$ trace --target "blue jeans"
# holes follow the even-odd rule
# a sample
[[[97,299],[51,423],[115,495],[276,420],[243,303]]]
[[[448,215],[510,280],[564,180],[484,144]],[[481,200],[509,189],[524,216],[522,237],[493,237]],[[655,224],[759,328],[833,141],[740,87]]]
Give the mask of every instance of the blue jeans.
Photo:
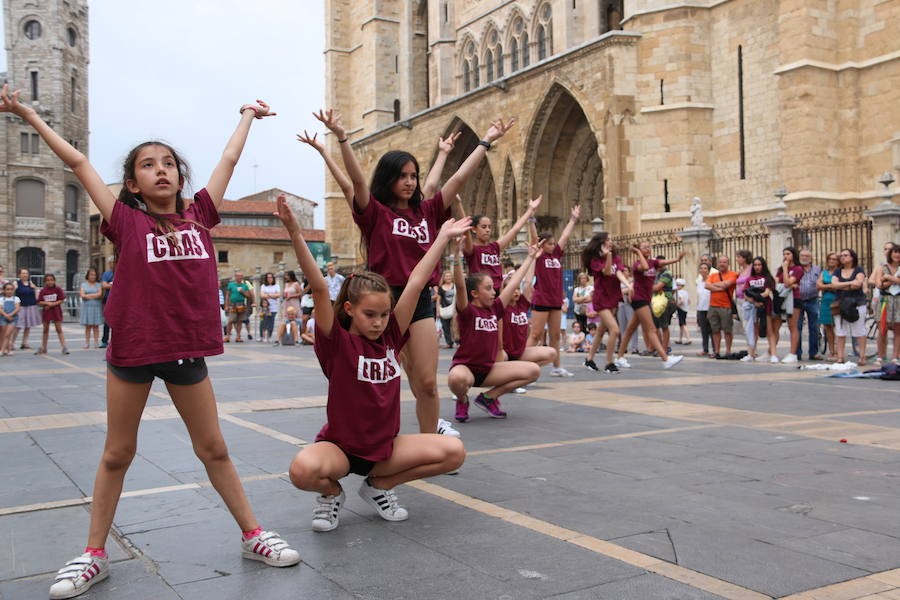
[[[797,349],[797,355],[799,359],[802,355],[803,333],[804,315],[809,323],[809,351],[808,356],[811,357],[819,353],[819,302],[818,297],[806,300],[799,300],[799,306],[801,310],[798,322],[799,341]]]

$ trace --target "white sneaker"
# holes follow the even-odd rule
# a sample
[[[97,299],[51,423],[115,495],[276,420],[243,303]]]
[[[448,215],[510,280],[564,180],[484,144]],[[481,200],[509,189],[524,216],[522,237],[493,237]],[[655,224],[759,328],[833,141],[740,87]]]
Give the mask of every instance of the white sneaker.
[[[408,517],[408,512],[404,507],[400,506],[396,497],[394,490],[386,490],[377,488],[371,485],[367,477],[361,483],[358,493],[361,498],[371,505],[382,518],[389,521],[405,521]]]
[[[274,567],[286,567],[295,565],[300,562],[300,556],[298,552],[289,546],[287,542],[280,537],[278,533],[270,531],[262,531],[258,536],[242,541],[242,556],[247,559],[260,561]]]
[[[550,376],[555,377],[563,377],[563,375],[561,371],[561,368],[553,368],[550,373]]]
[[[763,355],[759,355],[755,358],[755,362],[766,362],[770,359],[767,358]]]
[[[617,367],[622,368],[631,368],[631,366],[629,362],[623,357],[619,358],[615,358],[614,363]]]
[[[781,362],[784,364],[791,364],[796,363],[798,362],[798,358],[795,354],[791,353],[784,357]]]
[[[667,359],[663,364],[664,369],[669,369],[673,367],[679,363],[684,359],[683,355],[670,355]]]
[[[573,373],[562,367],[561,367],[557,370],[561,373],[557,376],[566,377],[573,377],[574,375]]]
[[[325,496],[321,495],[316,498],[317,504],[313,511],[312,530],[320,532],[331,531],[337,527],[339,523],[338,514],[345,500],[345,494],[343,489],[339,495]]]
[[[521,387],[514,389],[513,393],[518,394],[525,394],[528,392],[527,388]]]
[[[743,362],[752,362],[755,360],[754,359],[750,354],[746,355],[740,359]]]
[[[460,437],[460,432],[454,428],[450,422],[442,418],[439,418],[437,428],[437,433],[442,435],[446,435],[454,437]]]
[[[777,355],[770,355],[769,362],[773,364],[777,364],[781,362],[777,356]]]
[[[87,552],[66,563],[64,567],[59,570],[49,591],[49,599],[66,599],[78,596],[86,592],[95,584],[107,578],[109,574],[109,565],[108,558],[102,558],[94,556]]]

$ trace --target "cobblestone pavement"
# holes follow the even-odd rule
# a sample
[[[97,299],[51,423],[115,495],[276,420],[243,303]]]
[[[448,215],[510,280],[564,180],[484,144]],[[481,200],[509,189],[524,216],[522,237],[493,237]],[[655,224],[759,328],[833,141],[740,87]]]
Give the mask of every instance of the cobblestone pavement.
[[[279,532],[299,550],[304,561],[297,568],[277,569],[241,559],[238,530],[208,480],[163,386],[155,384],[141,427],[138,454],[129,472],[109,543],[112,576],[85,595],[86,599],[302,598],[607,599],[900,599],[900,388],[894,382],[825,378],[788,366],[710,360],[691,356],[670,372],[656,358],[632,358],[633,368],[618,375],[601,375],[580,367],[582,355],[564,355],[563,362],[576,376],[562,379],[545,376],[525,394],[503,399],[510,418],[500,422],[478,415],[460,427],[469,455],[460,473],[399,487],[398,495],[412,516],[401,524],[382,521],[351,492],[337,531],[314,534],[310,526],[314,495],[293,489],[284,473],[297,448],[313,439],[324,419],[326,384],[310,347],[277,348],[248,341],[209,361],[226,441],[262,525]],[[105,434],[104,393],[105,366],[99,351],[75,350],[66,357],[51,342],[51,354],[42,357],[23,352],[0,360],[0,573],[0,599],[45,598],[55,570],[85,547],[92,481]],[[417,431],[413,399],[404,382],[403,432]],[[444,417],[453,414],[444,376],[439,377]],[[77,327],[69,327],[71,346],[80,346]],[[450,351],[441,351],[441,374],[449,365]],[[359,477],[349,476],[344,488],[355,491]]]

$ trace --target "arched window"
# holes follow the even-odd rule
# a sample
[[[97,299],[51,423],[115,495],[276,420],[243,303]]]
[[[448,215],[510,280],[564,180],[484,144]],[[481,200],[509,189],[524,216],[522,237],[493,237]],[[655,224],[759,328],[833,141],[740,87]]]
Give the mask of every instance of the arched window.
[[[511,66],[512,72],[518,71],[519,67],[518,44],[517,38],[513,37],[510,42],[510,50]]]
[[[463,83],[464,91],[467,92],[471,89],[470,72],[469,61],[463,61]]]
[[[45,186],[43,182],[32,179],[22,179],[16,182],[15,195],[16,193],[16,216],[27,217],[44,217],[45,191]]]
[[[32,281],[38,284],[42,284],[45,266],[45,255],[42,249],[34,247],[23,247],[18,250],[16,254],[16,272],[22,269],[28,269]]]
[[[484,62],[486,69],[486,81],[491,82],[494,78],[494,66],[493,53],[489,48],[486,53],[484,58]]]
[[[73,221],[77,222],[79,219],[79,188],[71,183],[65,186],[65,205],[64,209],[65,215],[65,219],[69,221]]]
[[[529,36],[526,30],[522,36],[522,64],[523,68],[530,66],[530,59]]]
[[[35,40],[41,37],[42,33],[42,28],[41,24],[37,21],[32,19],[26,22],[24,26],[24,33],[26,37],[31,40]]]
[[[538,53],[538,60],[542,60],[548,57],[552,52],[552,9],[549,3],[545,3],[540,8],[538,12],[538,24],[536,29]]]
[[[490,81],[503,76],[504,72],[503,63],[503,53],[499,33],[494,29],[489,34],[487,39],[488,47],[484,60],[486,70],[487,80]]]
[[[602,33],[614,30],[621,30],[622,8],[622,0],[601,0],[601,4],[605,1],[606,5],[605,12],[605,25]]]
[[[478,67],[478,59],[476,52],[474,41],[469,40],[464,47],[462,68],[463,72],[463,91],[467,92],[480,86],[480,82]]]
[[[517,16],[511,26],[511,34],[509,42],[511,65],[511,71],[514,72],[518,71],[520,67],[527,67],[529,63],[528,50],[528,36],[524,21],[521,16]]]

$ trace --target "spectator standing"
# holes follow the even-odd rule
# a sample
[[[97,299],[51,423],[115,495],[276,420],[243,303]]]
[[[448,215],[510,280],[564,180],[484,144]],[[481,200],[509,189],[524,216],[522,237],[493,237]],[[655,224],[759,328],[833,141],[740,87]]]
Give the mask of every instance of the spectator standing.
[[[679,325],[679,338],[676,344],[685,345],[691,343],[690,335],[687,326],[687,318],[689,310],[689,305],[690,301],[688,291],[685,289],[686,283],[684,279],[679,278],[675,280],[675,293],[676,307]]]
[[[743,326],[748,347],[748,354],[742,358],[743,362],[755,361],[757,341],[757,306],[745,297],[745,291],[751,278],[753,257],[749,250],[739,250],[736,254],[738,273],[735,288],[735,305],[740,311],[740,318]]]
[[[452,332],[453,317],[455,314],[455,308],[446,308],[455,306],[455,298],[456,290],[450,270],[445,270],[442,274],[441,282],[437,287],[439,309],[439,316],[442,327],[445,343],[443,348],[448,349],[453,348],[454,344],[454,340]],[[450,317],[445,318],[445,314],[450,314]]]
[[[275,314],[271,310],[271,306],[270,301],[266,298],[262,298],[260,301],[259,312],[259,342],[264,343],[269,342],[273,335],[274,329]]]
[[[287,271],[284,276],[284,288],[283,295],[284,301],[282,306],[280,307],[280,311],[283,317],[282,320],[286,320],[287,311],[290,307],[294,307],[295,316],[300,314],[300,299],[304,290],[298,281],[295,271]]]
[[[808,325],[809,330],[808,339],[808,359],[813,360],[820,360],[822,357],[819,351],[819,291],[816,287],[823,269],[819,266],[813,264],[813,258],[810,249],[804,248],[799,251],[800,266],[804,269],[799,284],[799,305],[800,311],[797,324],[798,332],[797,357],[802,360],[802,340],[804,316]]]
[[[757,355],[757,348],[760,337],[765,336],[767,340],[769,351],[769,362],[778,364],[777,349],[777,335],[773,331],[772,311],[775,294],[775,281],[771,274],[766,261],[763,257],[757,256],[751,262],[751,273],[744,291],[744,298],[755,306],[755,345],[748,348],[748,355],[757,361],[763,361],[767,359]]]
[[[834,313],[832,306],[837,297],[835,292],[831,286],[833,275],[833,271],[839,267],[839,261],[837,253],[832,252],[827,255],[825,268],[821,271],[817,285],[817,289],[822,292],[819,314],[819,320],[823,327],[826,342],[828,350],[828,360],[836,360],[837,356],[835,348],[835,335],[833,315]]]
[[[52,274],[46,274],[44,278],[44,287],[38,292],[37,301],[42,310],[42,321],[43,325],[42,344],[39,350],[35,354],[46,354],[47,350],[50,324],[54,325],[61,347],[62,354],[69,355],[62,327],[63,315],[61,307],[65,300],[65,292],[56,285],[56,277]]]
[[[276,319],[280,309],[282,295],[281,288],[272,272],[266,272],[263,277],[263,282],[260,288],[260,294],[261,298],[260,303],[262,309],[262,299],[268,300],[268,311],[271,317],[271,324],[266,326],[270,337],[274,326],[274,320]],[[261,324],[260,337],[262,337],[263,326],[262,324],[264,319],[261,309],[260,320]]]
[[[662,293],[668,301],[668,303],[663,314],[659,317],[654,316],[653,320],[663,347],[666,348],[666,352],[671,352],[670,333],[670,326],[672,317],[676,310],[676,303],[674,297],[674,278],[671,272],[666,265],[661,265],[657,272],[655,281],[652,289],[654,294]],[[657,261],[665,261],[665,256],[656,256]]]
[[[103,293],[101,300],[101,308],[105,309],[106,304],[113,285],[115,265],[115,260],[111,258],[108,262],[108,269],[102,273],[100,280]],[[99,348],[105,348],[108,346],[110,334],[110,327],[104,318],[103,327],[103,332]]]
[[[328,286],[329,296],[332,303],[335,301],[345,279],[345,277],[337,272],[333,262],[328,262],[326,265],[326,272],[325,279]]]
[[[306,324],[313,314],[314,304],[314,300],[308,280],[304,277],[302,284],[302,295],[300,300],[301,314],[301,334],[306,330]]]
[[[705,284],[707,289],[711,292],[708,316],[713,344],[713,355],[718,358],[721,354],[721,342],[724,333],[725,343],[725,356],[732,352],[733,333],[732,296],[737,280],[737,273],[730,270],[728,256],[719,256],[717,266],[717,272],[709,275]]]
[[[889,330],[894,333],[892,357],[895,361],[900,359],[900,246],[893,245],[886,255],[886,262],[876,268],[876,276],[877,286],[880,290],[884,305],[883,314],[883,326],[880,330],[879,336],[885,339],[878,346],[884,348],[883,354],[881,352],[875,362],[879,362],[883,356],[886,361],[887,335]]]
[[[225,310],[228,316],[228,320],[226,328],[225,342],[230,342],[231,331],[233,327],[236,329],[236,342],[242,342],[241,333],[243,323],[245,315],[253,301],[253,292],[249,283],[244,280],[242,272],[236,271],[234,276],[234,280],[228,284],[225,294]]]
[[[853,249],[844,248],[839,255],[840,265],[833,273],[831,288],[837,291],[837,299],[841,311],[834,316],[836,339],[836,350],[840,364],[845,362],[845,340],[848,336],[855,338],[859,357],[859,366],[864,366],[866,362],[866,329],[865,322],[867,311],[867,302],[865,292],[866,278],[864,270],[859,266],[857,254]],[[856,320],[850,320],[846,317],[852,317],[854,309],[856,313]]]
[[[617,319],[620,332],[624,331],[634,314],[634,310],[631,305],[634,280],[632,271],[630,266],[624,265],[622,271],[626,282],[620,282],[620,288],[622,295],[622,299],[619,303],[617,313]],[[633,336],[629,343],[631,352],[635,354],[639,353],[639,336]]]
[[[879,269],[875,268],[869,278],[868,285],[872,290],[872,300],[871,304],[873,312],[884,330],[886,326],[886,322],[882,319],[886,316],[886,299],[882,297],[882,291],[877,280],[878,270]],[[887,357],[887,337],[885,333],[876,337],[876,357]],[[890,252],[894,245],[893,242],[886,242],[883,247],[883,252],[886,257],[889,257]]]
[[[705,262],[701,262],[698,266],[698,275],[696,287],[698,301],[697,306],[696,320],[701,333],[702,348],[698,356],[709,356],[709,342],[711,338],[711,331],[708,316],[711,294],[710,290],[706,288],[706,281],[710,274],[711,265]]]
[[[15,296],[15,285],[11,282],[7,281],[2,284],[2,296],[0,296],[0,353],[5,356],[13,354],[13,337],[15,333],[17,320],[21,301],[18,296]]]
[[[28,336],[31,328],[40,325],[42,321],[41,310],[37,303],[37,296],[38,290],[34,284],[30,279],[30,272],[24,268],[19,270],[16,291],[16,296],[20,298],[20,310],[16,325],[17,329],[12,340],[14,344],[19,330],[22,330],[23,337],[21,342],[20,349],[32,349],[28,344]]]
[[[788,364],[798,362],[797,350],[799,343],[799,333],[797,325],[800,313],[799,299],[800,299],[799,283],[804,273],[803,269],[799,264],[799,253],[795,247],[786,247],[783,252],[783,262],[776,274],[776,282],[783,285],[779,291],[782,301],[776,298],[773,314],[773,322],[777,345],[780,330],[783,319],[787,319],[790,333],[790,353],[781,361]]]
[[[587,325],[587,314],[591,306],[594,288],[590,283],[588,273],[580,272],[577,278],[578,284],[573,291],[573,302],[574,304],[573,311],[576,321],[580,324],[582,332],[586,331]]]
[[[98,279],[97,269],[89,268],[86,273],[85,280],[80,285],[79,295],[81,299],[80,322],[85,328],[85,340],[84,349],[89,349],[91,333],[93,334],[95,348],[99,348],[99,326],[103,324],[102,301],[103,292],[101,283]]]

